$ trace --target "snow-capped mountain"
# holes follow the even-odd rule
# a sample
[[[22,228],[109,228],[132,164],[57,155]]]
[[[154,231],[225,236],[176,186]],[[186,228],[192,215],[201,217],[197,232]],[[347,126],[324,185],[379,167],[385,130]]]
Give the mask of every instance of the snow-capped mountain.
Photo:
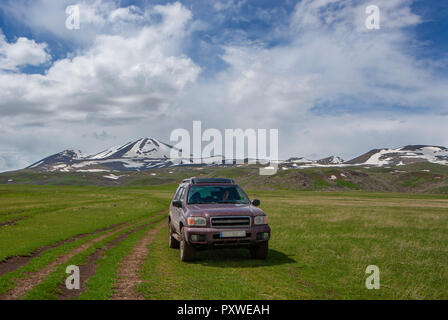
[[[340,164],[344,163],[344,160],[341,158],[337,156],[331,156],[326,158],[325,158],[315,161],[319,164],[326,165],[333,165]]]
[[[170,145],[153,138],[143,138],[136,141],[113,147],[92,155],[84,155],[80,150],[66,150],[50,156],[30,165],[27,169],[33,169],[41,171],[91,172],[116,170],[121,171],[137,171],[149,169],[183,165],[199,165],[191,159],[174,159],[170,157],[172,151],[180,152]],[[419,162],[430,162],[448,166],[448,148],[438,146],[410,145],[395,149],[374,149],[349,161],[345,161],[340,157],[332,156],[318,160],[311,160],[301,157],[291,158],[285,161],[279,161],[279,165],[284,168],[333,167],[360,166],[391,166],[402,165]],[[216,156],[198,161],[203,165],[222,165],[224,160],[223,156]]]
[[[83,159],[86,156],[79,150],[65,150],[61,152],[47,157],[29,166],[28,168],[33,168],[49,166],[57,164],[67,164],[74,163],[75,161]]]
[[[87,157],[86,159],[94,160],[115,159],[121,158],[154,159],[166,159],[170,158],[170,153],[173,147],[160,141],[153,138],[143,138],[134,142],[130,142],[124,145],[112,147],[92,156]]]
[[[384,166],[391,166],[402,165],[419,162],[430,162],[444,165],[448,165],[448,148],[440,146],[416,145],[409,145],[407,146],[395,149],[374,149],[362,155],[344,163],[350,165],[361,165]]]
[[[343,164],[344,160],[341,158],[337,156],[332,156],[317,160],[311,160],[301,157],[294,157],[282,162],[283,165],[287,167],[310,167],[329,166]]]
[[[138,140],[121,145],[115,146],[92,155],[84,155],[80,151],[70,150],[65,150],[61,152],[50,156],[30,165],[27,169],[34,169],[42,171],[85,172],[96,172],[116,170],[121,171],[137,171],[155,168],[161,168],[182,165],[191,165],[195,164],[194,160],[190,158],[185,159],[177,158],[171,158],[171,151],[178,153],[181,151],[172,146],[156,139],[152,138],[143,138]],[[209,165],[223,164],[223,156],[210,157],[197,162]]]
[[[170,157],[171,150],[177,150],[171,146],[153,138],[143,138],[136,141],[113,147],[92,155],[83,155],[80,151],[66,150],[41,160],[28,167],[45,171],[76,171],[81,172],[88,171],[92,172],[99,171],[108,171],[112,170],[127,171],[143,170],[153,168],[190,163],[189,159],[184,160],[180,159],[171,160]]]
[[[317,161],[313,160],[310,160],[303,157],[294,157],[282,162],[284,163],[288,163],[298,165],[308,165],[313,164]]]

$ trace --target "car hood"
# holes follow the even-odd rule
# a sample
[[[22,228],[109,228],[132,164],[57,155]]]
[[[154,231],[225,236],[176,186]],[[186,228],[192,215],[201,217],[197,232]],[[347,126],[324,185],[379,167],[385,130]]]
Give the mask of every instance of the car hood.
[[[260,209],[250,204],[188,204],[187,207],[188,212],[193,215],[217,216],[237,216],[239,215],[244,216],[250,215],[263,214],[264,212]]]

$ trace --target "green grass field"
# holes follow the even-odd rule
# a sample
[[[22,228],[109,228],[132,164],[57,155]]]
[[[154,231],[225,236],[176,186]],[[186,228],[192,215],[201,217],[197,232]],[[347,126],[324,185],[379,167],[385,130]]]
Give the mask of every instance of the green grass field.
[[[169,184],[159,186],[131,187],[0,185],[0,262],[0,299],[109,299],[115,296],[125,266],[134,264],[139,268],[131,270],[135,294],[146,299],[448,299],[448,196],[393,193],[375,193],[363,191],[329,192],[278,190],[264,191],[248,190],[249,196],[261,199],[261,207],[269,216],[272,233],[268,260],[251,260],[247,249],[200,251],[193,263],[181,263],[178,250],[168,248],[166,222],[169,200],[177,185]],[[64,269],[72,263],[90,271],[84,279],[81,292],[67,297],[61,289],[67,276]],[[367,265],[377,265],[380,270],[380,290],[368,290],[365,286]],[[144,243],[145,255],[132,256],[135,248]],[[19,265],[13,265],[18,256],[27,256]],[[149,240],[148,232],[154,232]]]

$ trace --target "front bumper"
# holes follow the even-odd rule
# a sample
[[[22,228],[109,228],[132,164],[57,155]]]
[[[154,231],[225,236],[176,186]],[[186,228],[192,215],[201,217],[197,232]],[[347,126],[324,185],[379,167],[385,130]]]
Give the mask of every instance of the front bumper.
[[[271,231],[269,225],[261,225],[245,228],[218,228],[196,227],[187,227],[185,230],[186,237],[189,244],[199,248],[202,247],[242,247],[255,245],[269,240]],[[238,231],[242,230],[246,231],[246,237],[224,238],[220,238],[220,233],[224,231]],[[260,239],[260,234],[264,233],[268,233],[269,237],[266,239]],[[192,241],[192,235],[199,235],[200,240]]]

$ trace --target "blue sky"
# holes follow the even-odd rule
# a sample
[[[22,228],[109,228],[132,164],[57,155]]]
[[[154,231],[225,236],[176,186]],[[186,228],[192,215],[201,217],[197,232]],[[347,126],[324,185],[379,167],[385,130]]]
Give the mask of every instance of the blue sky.
[[[241,36],[250,41],[262,41],[265,46],[273,46],[286,40],[269,36],[273,28],[287,24],[288,15],[295,7],[295,1],[262,1],[242,2],[240,7],[224,14],[214,9],[215,2],[209,1],[194,0],[192,1],[180,1],[184,6],[192,10],[194,17],[207,23],[213,24],[213,28],[209,28],[195,32],[190,39],[190,45],[185,50],[194,61],[203,66],[206,72],[201,75],[206,76],[208,72],[214,73],[226,67],[220,56],[223,52],[218,44],[241,40]],[[12,16],[3,10],[0,13],[0,27],[9,42],[19,37],[25,37],[33,39],[39,42],[44,42],[48,44],[49,49],[52,53],[52,61],[64,58],[69,54],[78,49],[77,45],[72,42],[70,38],[57,38],[51,33],[36,29],[23,23],[20,18]],[[136,6],[143,10],[147,6],[161,5],[174,2],[172,1],[114,1],[122,7]],[[29,73],[39,72],[43,74],[49,65],[35,67],[25,66],[23,70]],[[271,11],[268,17],[260,15],[266,11]],[[222,20],[216,23],[218,15]],[[204,41],[208,46],[201,45]],[[10,1],[12,7],[15,1]]]
[[[448,145],[446,122],[448,113],[448,2],[442,1],[381,0],[373,1],[324,0],[320,1],[269,1],[265,0],[175,1],[7,1],[0,2],[0,170],[19,168],[44,156],[69,148],[83,149],[87,153],[146,136],[152,136],[168,142],[170,131],[179,127],[190,128],[192,120],[202,120],[205,127],[226,128],[278,128],[281,142],[279,150],[282,158],[293,156],[324,157],[335,153],[347,159],[373,148],[417,144]],[[80,4],[81,30],[66,30],[65,25],[65,6]],[[380,30],[365,29],[365,6],[375,3],[380,9]]]
[[[219,58],[223,51],[219,47],[219,43],[237,41],[242,37],[252,41],[262,41],[264,46],[276,46],[289,40],[280,36],[272,36],[273,29],[287,26],[290,13],[294,10],[297,1],[282,0],[278,1],[267,0],[243,1],[235,14],[225,14],[223,20],[217,23],[216,17],[222,15],[214,9],[215,1],[188,0],[180,2],[192,10],[195,18],[214,24],[212,28],[196,32],[191,39],[191,43],[186,52],[198,63],[204,67],[207,72],[214,72],[222,70],[227,65]],[[413,40],[423,43],[414,54],[417,58],[438,60],[447,59],[448,45],[448,3],[444,1],[432,0],[413,1],[410,6],[413,12],[422,18],[423,22],[409,28],[407,32],[413,35]],[[76,45],[69,39],[59,38],[48,32],[43,33],[23,23],[19,17],[8,15],[8,11],[0,10],[0,27],[9,42],[19,37],[25,37],[47,43],[52,55],[52,62],[66,56],[77,49]],[[115,1],[119,6],[124,7],[133,5],[143,9],[149,5],[165,4],[173,1]],[[49,65],[44,66],[24,66],[22,70],[28,73],[43,72],[48,69]],[[206,42],[210,47],[199,46],[200,42]],[[438,71],[442,73],[447,71],[446,65]],[[9,0],[9,6],[16,2]]]
[[[416,1],[411,7],[416,13],[422,16],[424,22],[414,27],[413,30],[417,39],[423,42],[428,41],[428,44],[421,53],[419,57],[426,58],[441,59],[446,58],[448,50],[448,3],[445,1],[429,0],[431,1]]]

